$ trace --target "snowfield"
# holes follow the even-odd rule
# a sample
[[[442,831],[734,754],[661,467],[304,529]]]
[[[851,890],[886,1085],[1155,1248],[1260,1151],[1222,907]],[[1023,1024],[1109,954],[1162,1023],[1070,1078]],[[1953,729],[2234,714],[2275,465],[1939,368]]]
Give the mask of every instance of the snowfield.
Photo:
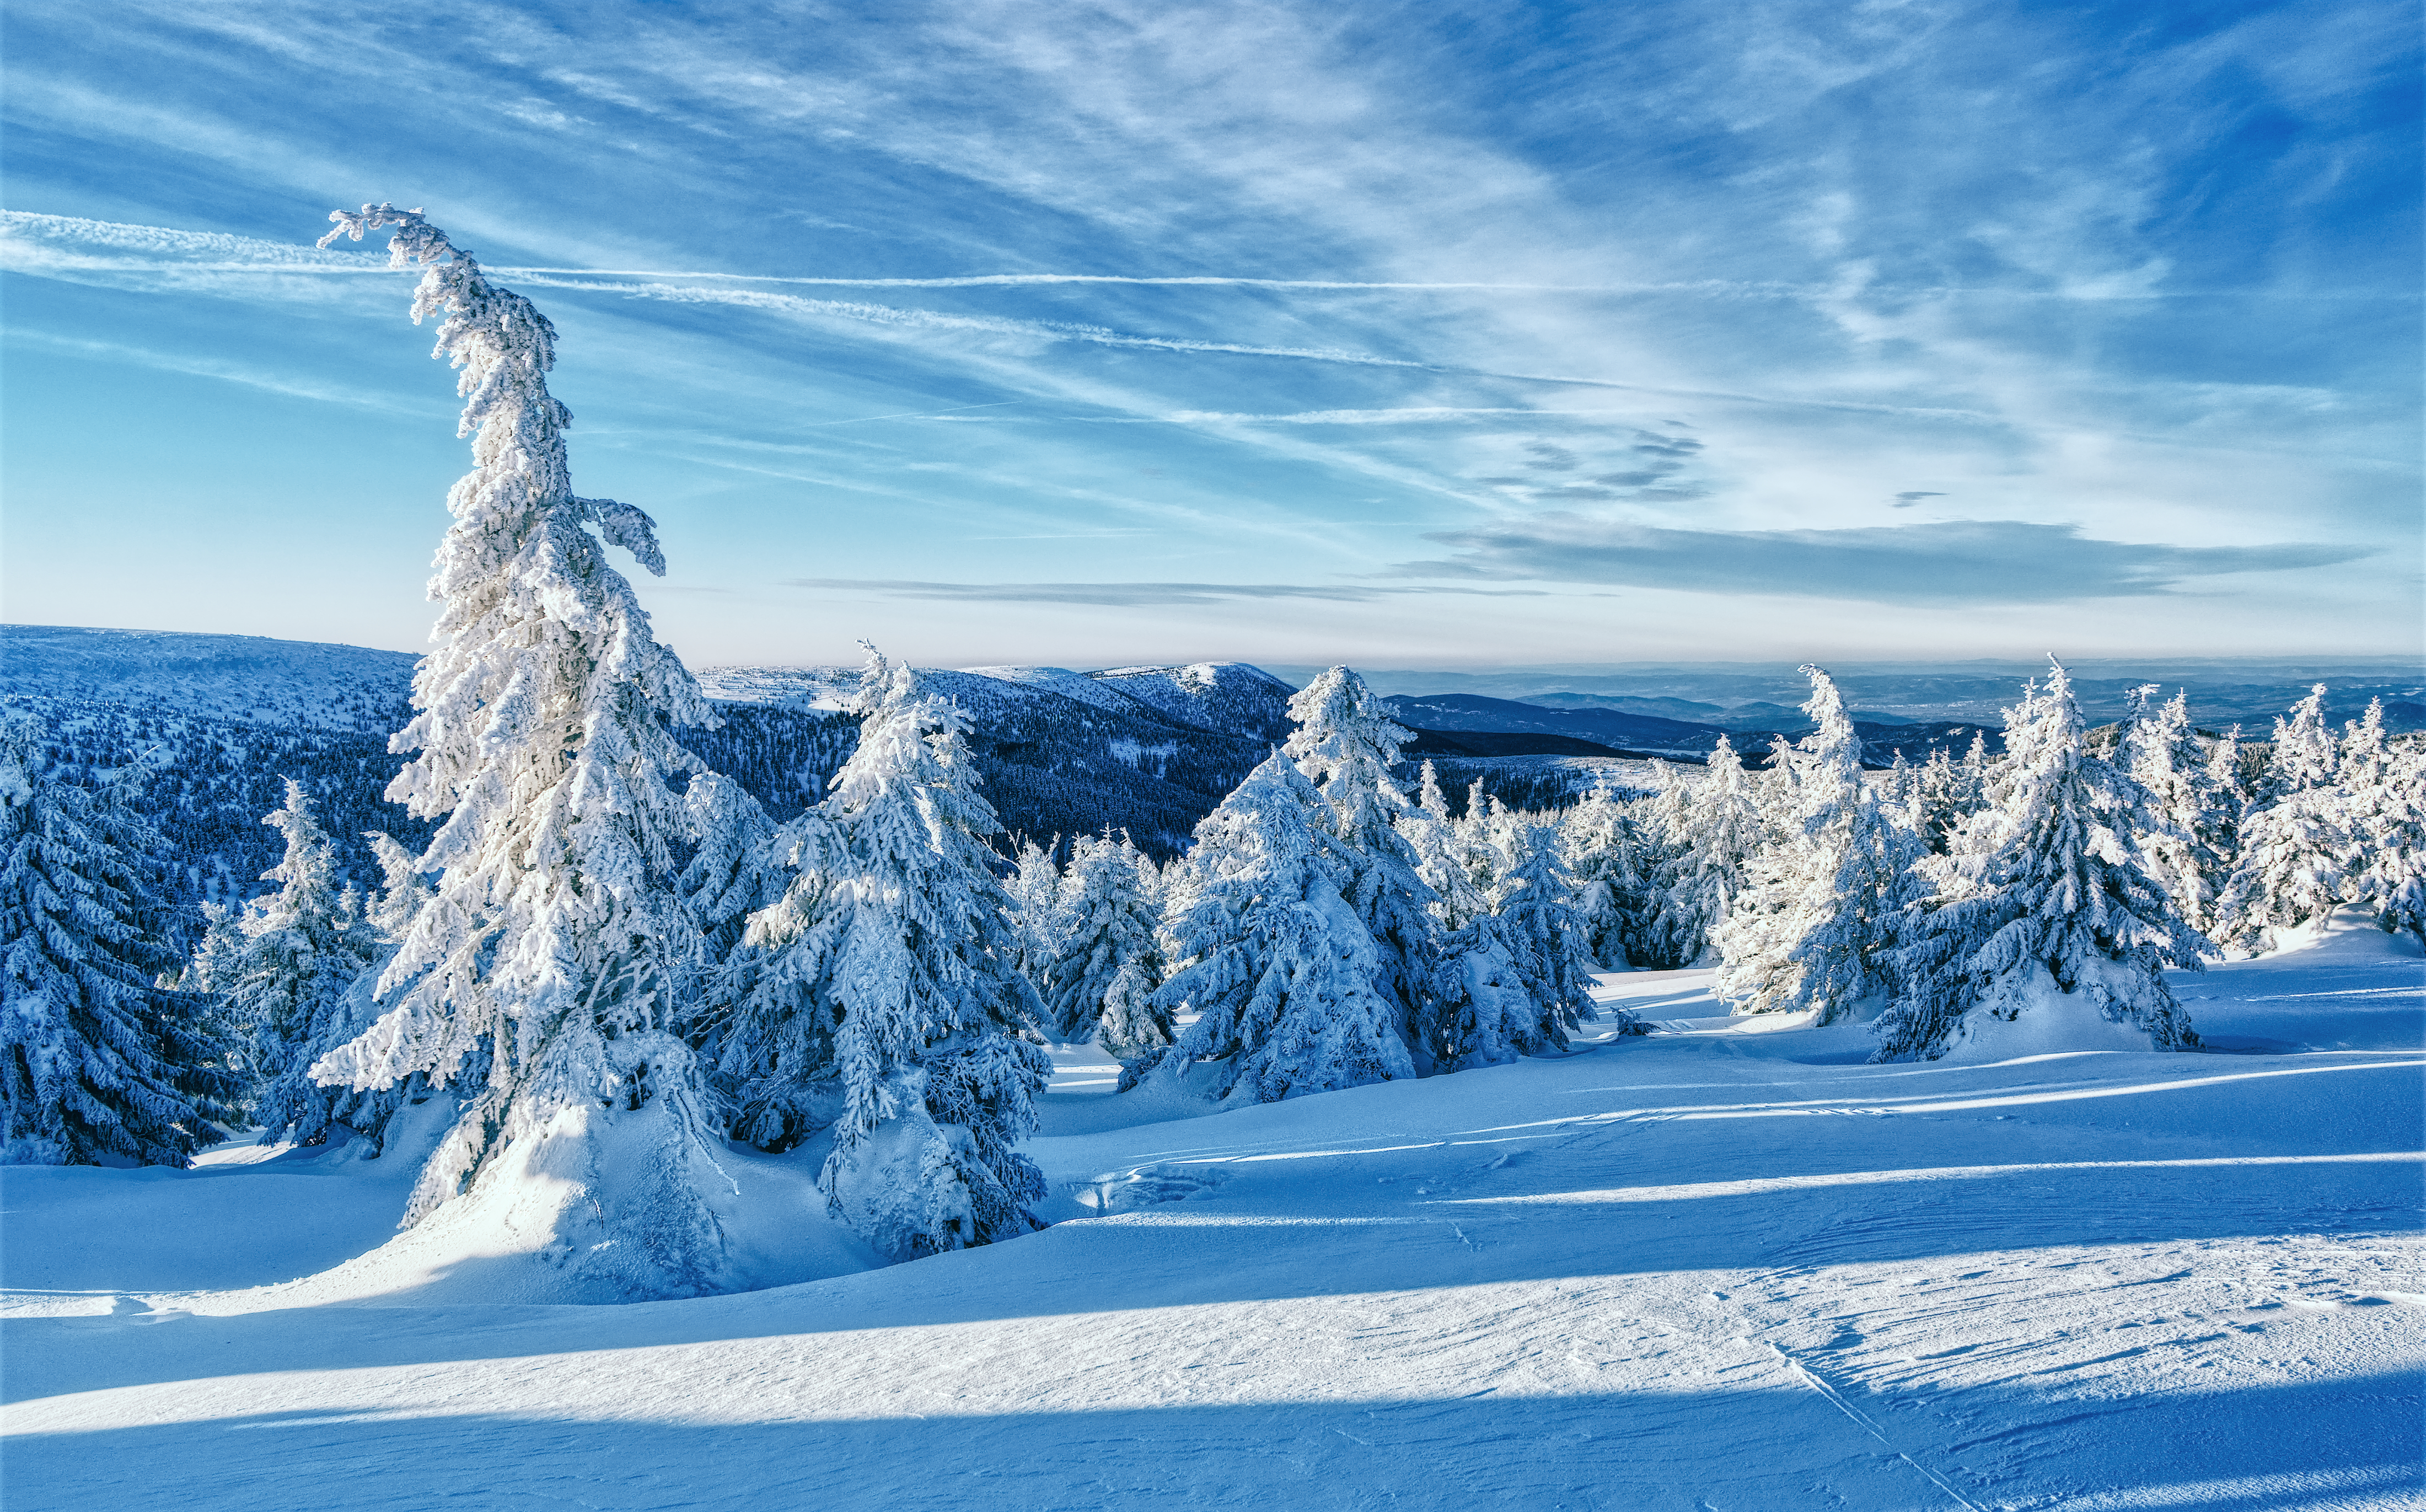
[[[2406,941],[2343,925],[2271,957],[2172,978],[2210,1054],[2051,1053],[1978,1064],[1867,1065],[1868,1030],[1724,1017],[1701,972],[1609,974],[1597,995],[1636,1008],[1661,1032],[1584,1043],[1574,1055],[1197,1117],[1185,1102],[1108,1097],[1115,1069],[1093,1053],[1065,1053],[1032,1153],[1055,1183],[1043,1234],[880,1269],[819,1215],[807,1183],[822,1152],[734,1157],[735,1180],[771,1220],[749,1241],[810,1280],[736,1295],[617,1307],[496,1305],[382,1256],[428,1131],[402,1130],[381,1161],[221,1146],[192,1171],[17,1167],[6,1171],[6,1506],[47,1508],[2386,1508],[2422,1505],[2421,1059],[2426,963]]]

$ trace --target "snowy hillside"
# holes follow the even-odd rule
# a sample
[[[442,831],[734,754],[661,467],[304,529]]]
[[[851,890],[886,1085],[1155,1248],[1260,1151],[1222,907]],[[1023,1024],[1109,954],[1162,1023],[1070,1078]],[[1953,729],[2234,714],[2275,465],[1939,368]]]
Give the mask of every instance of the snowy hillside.
[[[793,1263],[824,1279],[739,1295],[622,1307],[467,1305],[437,1286],[327,1306],[361,1285],[302,1280],[385,1242],[403,1197],[404,1169],[228,1146],[194,1170],[15,1169],[8,1182],[6,1503],[15,1508],[472,1505],[739,1509],[1303,1507],[1708,1509],[2386,1509],[2419,1505],[2421,1014],[2426,960],[2376,930],[2341,926],[2303,936],[2301,950],[2174,979],[2217,1054],[2070,1054],[1966,1066],[1865,1065],[1866,1029],[1722,1017],[1701,972],[1612,974],[1598,992],[1662,1024],[1572,1055],[1205,1116],[1107,1095],[1113,1069],[1092,1054],[1065,1054],[1033,1153],[1053,1182],[1050,1231],[1003,1245],[861,1273],[811,1213],[797,1225]],[[737,1181],[775,1194],[788,1162],[736,1154]]]
[[[383,734],[403,724],[415,658],[412,654],[342,645],[247,636],[51,626],[0,625],[0,697],[137,704],[213,719]]]
[[[1026,693],[1051,694],[1093,708],[1193,729],[1275,742],[1286,738],[1290,727],[1286,705],[1296,689],[1256,668],[1241,663],[1202,663],[1180,667],[1127,667],[1084,673],[1056,667],[989,666],[927,673],[935,690],[980,708],[997,708]],[[703,689],[714,700],[817,709],[841,709],[857,684],[858,668],[843,667],[709,667],[697,672]]]

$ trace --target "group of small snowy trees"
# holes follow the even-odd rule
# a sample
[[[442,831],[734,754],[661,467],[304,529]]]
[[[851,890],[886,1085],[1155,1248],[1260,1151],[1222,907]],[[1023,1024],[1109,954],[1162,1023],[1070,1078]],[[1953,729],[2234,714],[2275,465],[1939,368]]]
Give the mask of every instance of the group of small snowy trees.
[[[2378,705],[2337,737],[2323,721],[2321,684],[2280,722],[2255,789],[2244,788],[2238,732],[2208,737],[2191,727],[2185,696],[2159,704],[2144,687],[2110,749],[2093,749],[2061,664],[2008,711],[2005,753],[1992,761],[1978,739],[1959,763],[1940,749],[1926,765],[1864,774],[1859,741],[1831,678],[1810,667],[1812,735],[1778,745],[1768,770],[1750,782],[1723,744],[1689,792],[1669,774],[1651,796],[1627,804],[1597,792],[1570,812],[1565,826],[1590,935],[1604,960],[1657,969],[1714,957],[1717,993],[1743,1012],[1808,1010],[1815,1023],[1874,1018],[1883,1058],[1932,1057],[2025,1012],[2124,1026],[2159,1049],[2196,1043],[2160,973],[2195,968],[2219,947],[2256,951],[2346,903],[2370,909],[2384,928],[2419,933],[2426,812],[2426,743],[2387,741]]]
[[[1865,773],[1860,741],[1827,674],[1810,668],[1812,732],[1752,773],[1724,740],[1694,777],[1664,767],[1646,796],[1599,787],[1563,814],[1512,812],[1477,787],[1454,813],[1430,764],[1412,796],[1396,777],[1404,732],[1349,668],[1325,671],[1290,704],[1297,730],[1201,823],[1187,853],[1162,866],[1111,832],[1001,860],[959,709],[870,650],[856,748],[817,806],[782,825],[673,736],[715,716],[605,549],[664,571],[652,521],[630,506],[572,493],[549,322],[415,211],[338,212],[339,236],[392,225],[391,264],[423,269],[412,309],[458,368],[476,468],[455,487],[431,592],[445,606],[395,750],[412,755],[389,795],[437,828],[423,852],[371,835],[384,884],[353,891],[301,784],[268,819],[286,844],[263,896],[215,916],[192,961],[164,950],[147,866],[159,848],[115,785],[63,781],[25,722],[0,724],[0,1124],[7,1162],[173,1164],[246,1123],[303,1146],[381,1133],[402,1105],[445,1097],[455,1118],[419,1174],[405,1224],[528,1234],[594,1295],[684,1295],[728,1283],[726,1139],[779,1151],[824,1140],[819,1180],[832,1213],[884,1254],[906,1259],[1029,1232],[1043,1177],[1017,1147],[1034,1129],[1053,1043],[1096,1042],[1124,1063],[1123,1089],[1162,1082],[1238,1104],[1556,1054],[1593,1017],[1592,971],[1719,963],[1718,990],[1743,1009],[1877,1019],[1884,1056],[1936,1056],[1987,1024],[2068,1002],[2168,1047],[2193,1041],[2160,976],[2220,942],[2253,950],[2345,903],[2426,938],[2426,745],[2386,740],[2378,710],[2334,734],[2318,690],[2282,723],[2252,788],[2235,738],[2193,731],[2183,700],[2141,700],[2113,750],[2092,750],[2061,666],[2010,711],[2005,751]]]

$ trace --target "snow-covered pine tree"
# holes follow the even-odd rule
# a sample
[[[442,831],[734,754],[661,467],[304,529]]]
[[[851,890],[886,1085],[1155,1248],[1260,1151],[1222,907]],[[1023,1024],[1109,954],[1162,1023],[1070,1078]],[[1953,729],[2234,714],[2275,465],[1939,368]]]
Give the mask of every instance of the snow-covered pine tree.
[[[1804,666],[1814,692],[1803,708],[1818,728],[1795,746],[1779,745],[1777,766],[1763,796],[1775,804],[1765,844],[1748,869],[1745,885],[1711,939],[1722,959],[1712,990],[1740,1012],[1820,1010],[1822,1022],[1851,1009],[1852,1002],[1835,996],[1847,984],[1870,979],[1853,961],[1873,958],[1886,915],[1881,898],[1842,894],[1837,890],[1859,877],[1884,880],[1869,859],[1852,852],[1865,812],[1860,763],[1861,744],[1832,679],[1820,668]],[[1838,965],[1815,972],[1824,954]]]
[[[1154,1000],[1163,972],[1156,935],[1159,915],[1147,902],[1140,879],[1140,855],[1125,835],[1116,840],[1108,833],[1076,840],[1056,909],[1062,922],[1059,952],[1045,966],[1040,985],[1054,1037],[1068,1044],[1098,1039],[1108,1053],[1125,1062],[1160,1051],[1174,1042],[1170,1013]]]
[[[1679,872],[1691,864],[1693,787],[1664,761],[1654,761],[1654,795],[1641,807],[1636,864],[1647,883],[1626,946],[1627,958],[1645,970],[1674,970],[1690,965],[1704,950],[1708,922],[1697,909],[1699,899],[1686,897],[1674,884]]]
[[[630,583],[608,564],[604,546],[621,546],[654,572],[665,568],[651,520],[636,507],[572,493],[564,438],[572,416],[546,390],[555,330],[526,298],[489,282],[478,263],[418,213],[382,205],[334,214],[330,240],[392,225],[391,266],[422,266],[412,314],[441,317],[436,351],[457,364],[476,469],[455,485],[430,593],[445,606],[414,681],[415,716],[392,744],[413,756],[389,791],[416,816],[443,821],[418,866],[438,879],[381,978],[385,1013],[362,1038],[325,1056],[315,1074],[360,1091],[392,1086],[417,1073],[442,1085],[485,1061],[487,1074],[426,1166],[407,1210],[408,1227],[446,1214],[436,1234],[522,1233],[538,1249],[569,1255],[559,1280],[568,1295],[606,1297],[694,1294],[726,1285],[728,1258],[717,1205],[731,1189],[715,1164],[701,1077],[677,1028],[676,992],[703,947],[676,879],[675,856],[697,839],[672,777],[704,769],[669,727],[716,722],[687,669],[653,635]]]
[[[2374,910],[2379,925],[2388,932],[2406,931],[2426,944],[2426,739],[2415,736],[2395,746],[2383,736],[2381,700],[2373,700],[2364,718],[2350,725],[2340,765],[2351,849],[2343,868],[2349,900]]]
[[[1058,834],[1049,846],[1041,846],[1031,840],[1022,840],[1015,858],[1013,874],[1007,885],[1019,943],[1016,964],[1040,989],[1046,971],[1060,950],[1065,923],[1061,910],[1063,871],[1054,859],[1061,842]]]
[[[1936,895],[1908,919],[1910,941],[1900,954],[1900,991],[1878,1024],[1880,1060],[1933,1058],[2016,1020],[2031,1021],[2019,1044],[2043,1050],[2111,1044],[2119,1027],[2160,1051],[2193,1047],[2198,1041],[2161,975],[2165,968],[2198,970],[2205,940],[2181,920],[2166,893],[2141,868],[2128,821],[2148,800],[2127,774],[2083,750],[2081,719],[2064,668],[2054,662],[2045,684],[2031,683],[2007,716],[2006,758],[1992,787],[1989,805],[1959,828],[1949,854],[1923,863]]]
[[[333,1124],[376,1134],[399,1102],[398,1092],[320,1086],[309,1072],[319,1057],[351,1040],[359,1029],[346,1005],[358,978],[380,957],[382,943],[357,896],[341,885],[333,847],[301,785],[286,779],[283,805],[264,819],[285,837],[284,858],[263,879],[279,883],[278,891],[254,900],[230,921],[238,941],[224,953],[206,941],[203,956],[209,989],[222,996],[242,1034],[256,1084],[252,1117],[268,1140],[313,1146],[328,1142]]]
[[[2283,796],[2328,785],[2335,780],[2338,767],[2338,745],[2321,709],[2328,686],[2321,682],[2290,710],[2289,718],[2276,717],[2267,764],[2253,798],[2259,803],[2268,803]]]
[[[213,1005],[202,996],[154,985],[180,964],[157,941],[160,907],[148,881],[162,844],[121,790],[125,776],[92,789],[67,783],[44,762],[31,720],[0,717],[0,1165],[187,1165],[193,1152],[242,1122],[230,1103],[236,1086]]]
[[[1399,1035],[1421,1067],[1448,987],[1430,890],[1416,871],[1416,857],[1393,822],[1410,804],[1389,773],[1410,733],[1388,717],[1361,678],[1343,665],[1327,669],[1290,700],[1289,714],[1299,726],[1283,748],[1326,800],[1318,814],[1335,840],[1334,861],[1347,869],[1340,879],[1341,893],[1367,927],[1376,949],[1377,988],[1398,1007]]]
[[[2203,930],[2211,924],[2217,878],[2230,861],[2213,848],[2219,796],[2214,790],[2206,750],[2189,717],[2185,692],[2161,704],[2147,695],[2137,700],[2122,757],[2135,780],[2149,793],[2151,808],[2135,836],[2146,871],[2168,892],[2184,922]],[[2157,690],[2152,684],[2140,692],[2151,696]]]
[[[1339,890],[1350,872],[1321,795],[1284,753],[1275,753],[1256,767],[1196,829],[1183,881],[1173,893],[1185,906],[1162,923],[1178,965],[1156,995],[1165,1010],[1201,1015],[1160,1057],[1132,1063],[1123,1076],[1124,1091],[1157,1068],[1213,1062],[1210,1091],[1236,1103],[1267,1102],[1412,1075],[1415,1068],[1398,1030],[1401,1009],[1377,988],[1383,972],[1371,932]]]
[[[734,1009],[753,989],[759,956],[743,939],[750,916],[781,899],[792,875],[776,861],[776,827],[758,800],[736,781],[713,771],[694,774],[682,796],[696,846],[676,882],[699,931],[700,952],[677,991],[678,1028],[708,1069],[712,1085]]]
[[[1604,775],[1560,823],[1561,856],[1571,879],[1577,923],[1587,954],[1603,967],[1621,968],[1633,964],[1625,951],[1645,904],[1648,884],[1640,865],[1636,821],[1629,805],[1617,797]]]
[[[1817,909],[1820,921],[1791,947],[1790,959],[1800,973],[1794,987],[1797,1005],[1816,1009],[1815,1025],[1825,1025],[1853,1017],[1866,1007],[1884,1008],[1899,989],[1897,953],[1907,926],[1909,907],[1929,895],[1929,885],[1917,865],[1929,850],[1902,814],[1866,788],[1857,795],[1853,817],[1837,853],[1837,869],[1826,889],[1836,907]]]
[[[1669,859],[1654,880],[1667,934],[1658,948],[1678,966],[1689,966],[1706,958],[1712,935],[1745,885],[1747,869],[1763,844],[1764,823],[1745,769],[1728,739],[1722,733],[1706,764],[1704,779],[1688,789]]]
[[[2270,755],[2251,803],[2239,822],[2237,864],[2214,909],[2216,940],[2255,953],[2272,948],[2280,933],[2314,920],[2346,899],[2346,868],[2353,849],[2345,793],[2338,782],[2339,748],[2321,713],[2326,685],[2321,683],[2283,718],[2276,718]]]
[[[1034,1100],[1051,1076],[1051,1060],[1028,1037],[1039,1033],[1044,1007],[1019,967],[1011,900],[993,870],[988,840],[1001,826],[979,792],[960,708],[922,691],[915,671],[871,653],[860,702],[865,717],[858,748],[834,779],[821,813],[831,826],[783,901],[753,918],[749,939],[768,956],[735,1037],[735,1048],[799,1088],[786,1118],[817,1108],[819,1082],[833,1118],[833,1147],[819,1178],[833,1212],[880,1251],[901,1260],[994,1242],[1041,1228],[1027,1207],[1045,1195],[1042,1174],[1013,1147],[1034,1129]]]
[[[1444,940],[1462,928],[1476,916],[1489,911],[1490,903],[1474,878],[1478,870],[1489,872],[1492,862],[1476,861],[1470,853],[1476,830],[1450,815],[1433,764],[1428,760],[1422,767],[1417,804],[1393,819],[1416,859],[1416,874],[1434,893],[1430,907]]]
[[[1501,815],[1494,843],[1505,860],[1490,910],[1473,918],[1449,940],[1447,956],[1464,964],[1467,988],[1462,1006],[1464,1059],[1473,1065],[1566,1049],[1569,1034],[1596,1014],[1589,993],[1595,964],[1585,952],[1556,825],[1514,815]]]

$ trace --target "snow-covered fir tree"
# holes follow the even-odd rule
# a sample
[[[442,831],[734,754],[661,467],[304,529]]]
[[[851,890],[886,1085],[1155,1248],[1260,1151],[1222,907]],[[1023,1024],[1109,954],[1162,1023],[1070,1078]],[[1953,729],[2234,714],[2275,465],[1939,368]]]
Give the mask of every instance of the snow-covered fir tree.
[[[1039,1169],[1013,1147],[1034,1129],[1034,1100],[1051,1076],[1051,1060],[1036,1043],[1044,1007],[1019,966],[1012,902],[994,872],[987,839],[1001,827],[983,796],[965,740],[966,716],[956,706],[924,692],[914,670],[871,654],[860,701],[864,718],[858,748],[834,779],[817,825],[794,828],[800,875],[782,901],[752,918],[749,940],[765,954],[757,990],[737,1017],[733,1052],[767,1069],[762,1076],[801,1088],[779,1115],[783,1136],[796,1139],[822,1106],[833,1118],[833,1149],[819,1178],[833,1212],[880,1251],[900,1260],[998,1241],[1041,1228],[1027,1208],[1046,1191]]]
[[[2328,685],[2320,683],[2284,716],[2275,718],[2269,757],[2253,799],[2263,804],[2290,793],[2306,791],[2331,784],[2338,771],[2340,747],[2322,711]]]
[[[1388,717],[1359,676],[1345,667],[1333,667],[1292,698],[1288,712],[1299,726],[1283,748],[1326,800],[1318,814],[1336,843],[1333,859],[1343,868],[1340,892],[1370,934],[1376,953],[1377,987],[1398,1008],[1399,1036],[1420,1061],[1444,1005],[1445,975],[1431,891],[1417,873],[1417,859],[1394,822],[1411,804],[1389,773],[1410,733]]]
[[[1635,862],[1646,883],[1626,945],[1626,956],[1636,966],[1649,970],[1673,970],[1688,966],[1702,954],[1710,922],[1697,909],[1702,899],[1685,894],[1675,884],[1679,872],[1689,865],[1693,826],[1690,814],[1695,789],[1664,761],[1654,761],[1654,794],[1640,805]]]
[[[1561,854],[1571,879],[1577,927],[1587,955],[1605,967],[1621,968],[1633,964],[1625,947],[1638,929],[1650,886],[1641,868],[1637,822],[1628,804],[1617,796],[1604,775],[1567,813],[1560,825]]]
[[[1489,830],[1471,844],[1488,844],[1497,855],[1497,882],[1485,908],[1446,937],[1444,957],[1461,968],[1463,991],[1452,1003],[1434,1052],[1445,1065],[1490,1064],[1566,1048],[1570,1033],[1596,1015],[1589,994],[1596,964],[1585,952],[1556,825],[1501,812],[1483,819]]]
[[[1992,764],[1986,750],[1984,732],[1976,732],[1964,758],[1957,763],[1943,746],[1933,750],[1928,762],[1916,769],[1910,810],[1910,822],[1934,854],[1944,854],[1952,832],[1984,803],[1988,772]]]
[[[1063,871],[1055,859],[1061,840],[1057,835],[1050,846],[1043,846],[1030,840],[1022,841],[1015,857],[1013,874],[1007,883],[1019,945],[1016,963],[1033,983],[1042,984],[1045,972],[1060,949],[1065,922],[1061,908]]]
[[[1429,907],[1444,939],[1465,926],[1473,918],[1489,911],[1490,904],[1476,875],[1490,875],[1494,863],[1472,855],[1477,828],[1451,816],[1432,762],[1423,764],[1416,804],[1392,821],[1404,836],[1416,861],[1417,875],[1434,893]]]
[[[2224,803],[2238,808],[2238,798],[2217,793],[2203,741],[2190,720],[2185,691],[2179,693],[2159,705],[2151,695],[2139,698],[2127,732],[2124,758],[2134,780],[2149,794],[2150,811],[2137,828],[2136,837],[2144,866],[2168,893],[2185,922],[2201,930],[2212,925],[2215,898],[2232,858],[2217,849]],[[2153,684],[2140,692],[2153,695]]]
[[[1412,1075],[1415,1068],[1399,1034],[1400,1007],[1379,989],[1383,972],[1372,935],[1340,888],[1353,875],[1323,797],[1286,754],[1277,752],[1256,767],[1198,828],[1185,861],[1186,879],[1173,891],[1181,907],[1162,922],[1177,965],[1156,996],[1167,1011],[1200,1015],[1162,1056],[1133,1063],[1123,1075],[1124,1090],[1156,1070],[1210,1061],[1209,1091],[1233,1102],[1261,1102]]]
[[[1146,898],[1140,877],[1140,855],[1125,836],[1107,834],[1077,839],[1059,893],[1059,945],[1039,982],[1053,1037],[1067,1044],[1097,1039],[1108,1053],[1125,1062],[1172,1045],[1174,1032],[1169,1011],[1154,998],[1161,983],[1162,963],[1156,937],[1159,915]]]
[[[351,1040],[361,1029],[348,1006],[358,979],[380,958],[382,942],[359,898],[341,883],[333,846],[299,783],[287,779],[283,805],[263,821],[280,830],[286,844],[283,860],[263,877],[279,887],[213,927],[212,935],[234,935],[234,941],[206,940],[193,974],[198,984],[222,997],[242,1037],[254,1079],[253,1118],[269,1140],[309,1146],[326,1143],[335,1124],[376,1134],[400,1101],[397,1089],[365,1090],[321,1086],[309,1072],[318,1058]]]
[[[1900,990],[1878,1023],[1881,1059],[1937,1058],[1970,1040],[2005,1035],[2028,1049],[2101,1048],[2125,1038],[2159,1049],[2189,1048],[2197,1041],[2161,974],[2165,968],[2198,969],[2204,939],[2181,920],[2167,893],[2142,869],[2129,821],[2149,800],[2126,773],[2083,750],[2082,721],[2065,670],[2055,663],[2044,684],[2032,683],[2007,717],[2006,751],[1985,808],[1961,827],[1949,853],[1923,863],[1935,895],[1908,921],[1912,940],[1900,954]]]
[[[1908,924],[1908,908],[1927,896],[1930,889],[1917,864],[1929,854],[1925,841],[1906,823],[1903,813],[1866,789],[1857,794],[1853,816],[1836,854],[1836,871],[1826,886],[1835,907],[1815,909],[1819,921],[1791,946],[1790,960],[1797,972],[1794,1003],[1816,1010],[1814,1023],[1821,1026],[1852,1017],[1866,1008],[1884,1008],[1899,988],[1898,950]]]
[[[193,1153],[242,1122],[230,1102],[236,1088],[217,1015],[208,998],[155,985],[180,965],[157,941],[161,910],[149,880],[163,844],[128,800],[125,774],[94,789],[65,782],[42,757],[31,720],[0,717],[0,1165],[187,1165]]]
[[[2343,790],[2350,851],[2343,869],[2347,899],[2370,910],[2386,932],[2408,932],[2426,944],[2426,737],[2413,737],[2395,745],[2383,733],[2381,701],[2373,700],[2364,718],[2350,725],[2341,758],[2339,784]]]
[[[1764,824],[1746,771],[1728,739],[1722,733],[1706,764],[1704,779],[1686,790],[1678,828],[1668,844],[1668,858],[1655,879],[1664,934],[1655,948],[1677,966],[1694,965],[1707,956],[1712,935],[1742,890],[1749,866],[1763,843]]]
[[[757,799],[735,780],[713,771],[693,775],[682,797],[696,846],[676,881],[699,932],[700,955],[689,966],[677,991],[679,1030],[710,1069],[711,1084],[735,1007],[753,989],[758,953],[743,940],[749,917],[781,898],[791,877],[775,856],[777,827]]]
[[[1749,868],[1744,887],[1711,938],[1722,960],[1712,990],[1740,1012],[1818,1010],[1823,1022],[1852,1009],[1854,1000],[1840,995],[1852,985],[1876,983],[1870,966],[1884,940],[1889,911],[1883,894],[1840,893],[1858,882],[1872,889],[1893,885],[1878,858],[1856,847],[1857,830],[1873,845],[1887,843],[1870,820],[1887,823],[1866,800],[1861,777],[1861,744],[1832,679],[1819,668],[1805,666],[1814,692],[1803,708],[1819,728],[1791,748],[1782,744],[1764,804],[1775,804],[1767,826],[1767,842]]]
[[[2339,746],[2321,714],[2326,685],[2320,684],[2276,724],[2266,768],[2240,822],[2235,868],[2214,909],[2216,940],[2255,953],[2272,948],[2281,933],[2311,922],[2345,900],[2354,846],[2345,792],[2339,782]]]
[[[470,1069],[486,1071],[424,1170],[406,1212],[409,1225],[447,1214],[441,1234],[508,1229],[562,1254],[567,1290],[598,1297],[690,1294],[725,1285],[729,1259],[718,1207],[731,1188],[716,1166],[702,1081],[678,1026],[678,989],[704,947],[677,882],[675,857],[697,840],[674,778],[703,770],[669,728],[715,722],[688,672],[654,636],[630,583],[606,561],[606,546],[621,546],[653,572],[665,569],[651,520],[637,507],[573,493],[564,441],[571,415],[546,390],[555,330],[526,299],[489,281],[478,264],[419,213],[383,205],[336,214],[329,240],[392,225],[391,266],[423,268],[412,314],[440,318],[436,350],[457,366],[476,469],[455,485],[430,593],[445,605],[412,687],[416,715],[393,746],[413,755],[389,791],[416,816],[442,821],[418,867],[438,879],[381,977],[386,1011],[365,1036],[322,1059],[315,1074],[359,1091],[390,1087],[418,1073],[445,1085]]]

